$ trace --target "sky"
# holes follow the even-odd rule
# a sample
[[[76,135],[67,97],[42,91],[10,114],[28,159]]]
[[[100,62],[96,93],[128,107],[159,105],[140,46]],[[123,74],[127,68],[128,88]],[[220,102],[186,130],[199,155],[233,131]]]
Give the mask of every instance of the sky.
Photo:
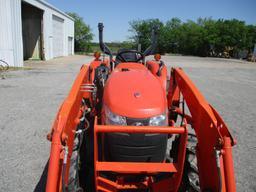
[[[248,24],[256,24],[256,0],[89,0],[46,0],[57,8],[65,12],[73,12],[77,13],[84,18],[85,23],[91,27],[94,34],[94,42],[98,42],[98,36],[97,25],[100,21],[104,23],[104,40],[107,42],[123,41],[128,39],[132,35],[129,31],[129,21],[141,19],[146,19],[159,18],[163,23],[174,17],[180,18],[183,21],[192,20],[196,21],[200,17],[210,17],[214,19],[220,19],[218,18],[229,19],[235,18],[244,21]]]

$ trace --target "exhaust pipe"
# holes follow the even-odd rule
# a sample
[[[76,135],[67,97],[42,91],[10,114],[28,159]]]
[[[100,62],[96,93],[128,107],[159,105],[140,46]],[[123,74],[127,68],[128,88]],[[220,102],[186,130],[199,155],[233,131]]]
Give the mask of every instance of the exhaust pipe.
[[[108,55],[112,55],[111,56],[113,55],[111,51],[108,46],[104,43],[103,38],[103,30],[104,26],[103,23],[98,23],[99,37],[99,41],[100,47],[102,51],[103,52]]]

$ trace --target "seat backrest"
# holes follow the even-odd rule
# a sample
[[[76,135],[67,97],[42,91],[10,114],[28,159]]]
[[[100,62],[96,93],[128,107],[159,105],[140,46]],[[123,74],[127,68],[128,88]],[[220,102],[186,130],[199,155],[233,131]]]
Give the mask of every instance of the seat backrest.
[[[129,52],[131,53],[125,53],[121,55],[125,58],[123,59],[125,59],[129,62],[136,62],[138,58],[138,55],[135,53]],[[117,55],[116,60],[117,62],[121,62],[122,61]],[[120,49],[118,52],[118,53],[123,51],[130,50],[128,49]]]

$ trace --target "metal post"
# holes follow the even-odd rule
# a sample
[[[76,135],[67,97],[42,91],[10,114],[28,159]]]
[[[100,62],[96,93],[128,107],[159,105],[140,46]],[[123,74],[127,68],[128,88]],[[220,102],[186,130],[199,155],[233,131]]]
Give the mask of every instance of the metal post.
[[[236,190],[236,186],[234,172],[233,163],[232,154],[232,150],[231,139],[228,137],[224,137],[224,148],[223,146],[224,152],[223,158],[224,160],[225,178],[227,190],[229,192],[235,192]]]

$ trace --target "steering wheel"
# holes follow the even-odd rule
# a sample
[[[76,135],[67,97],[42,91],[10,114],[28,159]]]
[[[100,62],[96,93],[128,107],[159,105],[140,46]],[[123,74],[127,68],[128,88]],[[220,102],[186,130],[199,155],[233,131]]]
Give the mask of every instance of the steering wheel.
[[[139,59],[138,57],[134,62],[139,62],[140,60],[144,60],[145,57],[143,53],[136,50],[125,50],[118,52],[116,56],[116,58],[122,62],[130,62],[132,61],[128,61],[123,55],[126,53],[136,53],[134,54],[139,55]]]

